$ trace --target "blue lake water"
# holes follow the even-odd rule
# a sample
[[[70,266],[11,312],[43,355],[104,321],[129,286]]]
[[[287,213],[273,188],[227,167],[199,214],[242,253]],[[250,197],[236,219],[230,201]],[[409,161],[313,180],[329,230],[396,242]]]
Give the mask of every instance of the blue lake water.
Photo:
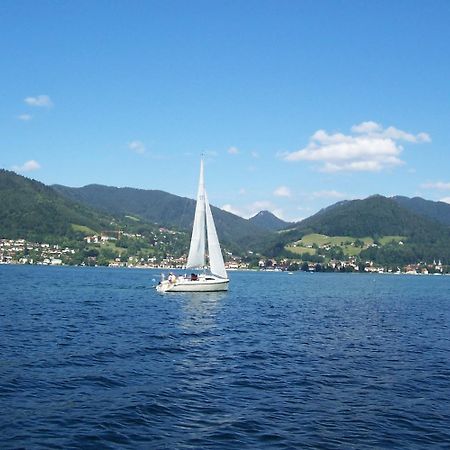
[[[167,449],[299,449],[450,448],[450,277],[345,274],[265,273],[232,272],[229,293],[179,294],[159,294],[151,287],[160,272],[144,270],[87,268],[0,266],[0,448]]]

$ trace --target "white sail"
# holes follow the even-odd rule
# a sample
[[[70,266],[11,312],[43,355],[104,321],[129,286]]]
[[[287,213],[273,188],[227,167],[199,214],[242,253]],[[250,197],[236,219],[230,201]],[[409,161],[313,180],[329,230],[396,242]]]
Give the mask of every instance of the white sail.
[[[222,278],[227,278],[227,274],[218,238],[213,218],[205,190],[206,220],[206,224],[208,243],[208,250],[210,266],[210,270],[212,274]]]
[[[213,218],[204,185],[203,164],[201,159],[200,174],[193,228],[187,264],[186,268],[204,268],[205,264],[206,236],[208,241],[208,251],[210,270],[211,274],[202,273],[198,275],[171,278],[162,280],[155,288],[160,292],[208,292],[227,291],[229,282]]]
[[[189,253],[186,268],[194,268],[203,267],[205,264],[205,194],[203,170],[203,160],[201,160],[200,169],[200,173],[195,213]]]

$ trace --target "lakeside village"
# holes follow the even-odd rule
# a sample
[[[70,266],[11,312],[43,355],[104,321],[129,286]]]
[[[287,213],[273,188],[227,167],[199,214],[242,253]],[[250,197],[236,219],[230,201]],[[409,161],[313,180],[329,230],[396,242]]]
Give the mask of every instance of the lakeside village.
[[[99,265],[96,256],[83,255],[80,249],[65,247],[55,244],[30,242],[24,239],[0,239],[0,264],[14,264],[60,266],[98,266],[121,267],[148,269],[184,269],[186,264],[186,256],[178,258],[168,255],[164,257],[118,256]],[[450,275],[450,266],[442,264],[440,260],[429,263],[419,262],[394,269],[378,266],[372,261],[361,262],[355,257],[350,257],[346,260],[331,260],[326,263],[313,263],[300,260],[286,259],[268,259],[258,258],[258,255],[252,255],[251,262],[246,262],[240,257],[227,253],[226,270],[294,271],[299,270],[310,272],[345,272],[411,274],[424,275],[430,274],[437,275]],[[103,245],[115,239],[109,236],[91,236],[84,238],[86,243],[91,244]]]

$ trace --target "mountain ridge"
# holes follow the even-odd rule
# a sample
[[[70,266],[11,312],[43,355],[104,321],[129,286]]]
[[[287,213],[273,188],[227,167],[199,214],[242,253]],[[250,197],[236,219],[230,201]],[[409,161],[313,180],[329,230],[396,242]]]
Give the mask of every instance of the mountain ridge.
[[[281,235],[281,242],[286,244],[294,242],[308,234],[317,233],[329,236],[353,236],[357,238],[372,237],[376,241],[384,236],[404,236],[405,242],[401,245],[389,245],[381,247],[374,247],[361,253],[361,257],[376,261],[387,261],[392,263],[396,260],[403,262],[412,262],[416,260],[431,260],[441,258],[446,261],[450,261],[450,227],[437,221],[433,218],[418,214],[400,205],[393,199],[378,195],[374,195],[365,199],[340,202],[324,209],[312,216],[298,223],[292,228]],[[273,252],[280,251],[280,243],[273,243]]]
[[[92,184],[78,188],[73,188],[55,184],[51,187],[64,196],[73,200],[102,210],[111,214],[137,215],[144,220],[167,227],[173,227],[177,229],[191,230],[195,211],[195,200],[156,190],[148,190],[125,187],[121,188],[96,184]],[[220,240],[236,251],[241,247],[248,248],[271,235],[271,231],[260,227],[243,218],[211,205],[211,208]]]
[[[51,241],[58,236],[73,236],[77,234],[73,228],[73,224],[94,229],[110,228],[112,218],[106,214],[100,214],[92,209],[63,197],[50,187],[38,181],[19,175],[14,172],[0,169],[0,201],[2,213],[0,217],[0,235],[5,236],[19,238],[27,237],[32,239],[47,240]]]
[[[292,225],[292,222],[288,222],[281,219],[271,212],[266,210],[262,210],[248,220],[250,222],[262,228],[267,229],[271,231],[278,231],[287,228]]]
[[[295,241],[309,233],[318,233],[331,236],[373,237],[375,241],[381,236],[405,236],[405,244],[400,253],[394,249],[402,260],[425,259],[432,257],[450,260],[450,228],[449,223],[450,205],[419,198],[396,197],[390,198],[379,195],[374,195],[365,199],[340,201],[297,223],[289,223],[283,221],[265,210],[248,220],[212,206],[213,213],[221,242],[227,250],[237,254],[243,254],[248,250],[268,256],[281,255],[287,243]],[[123,220],[130,215],[143,227],[149,225],[190,232],[196,201],[157,190],[147,190],[132,188],[119,188],[94,184],[79,188],[72,188],[60,185],[49,186],[6,170],[0,170],[0,198],[2,209],[0,220],[0,237],[9,237],[41,239],[59,236],[81,236],[73,228],[73,224],[99,231],[121,226],[116,220],[121,220],[122,226],[128,227]],[[381,250],[374,249],[366,255],[376,259]],[[271,224],[254,223],[261,219]],[[278,228],[286,223],[290,228]]]
[[[420,215],[434,219],[442,224],[450,226],[450,204],[440,201],[435,201],[427,200],[417,196],[411,198],[403,196],[395,196],[391,198],[405,208]]]
[[[413,235],[417,230],[418,226],[422,228],[433,226],[444,229],[449,228],[432,217],[423,214],[419,214],[399,204],[396,200],[380,195],[373,195],[364,199],[350,200],[336,203],[297,223],[294,229],[301,230],[311,229],[317,232],[328,235],[349,235],[360,237],[378,235],[393,235],[400,234]]]

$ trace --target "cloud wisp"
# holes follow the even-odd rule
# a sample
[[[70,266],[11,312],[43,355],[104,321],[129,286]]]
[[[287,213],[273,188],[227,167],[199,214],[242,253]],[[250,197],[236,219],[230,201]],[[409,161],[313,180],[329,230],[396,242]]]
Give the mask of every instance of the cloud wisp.
[[[424,183],[420,186],[425,189],[445,190],[450,190],[450,182],[446,182],[438,181],[439,182],[434,182]]]
[[[23,173],[35,171],[41,168],[41,166],[37,161],[33,160],[29,160],[24,163],[25,164],[20,165],[16,165],[12,167],[12,170],[19,173]]]
[[[291,197],[292,194],[290,189],[286,186],[279,186],[274,190],[273,195],[277,196],[278,197]]]
[[[145,154],[147,150],[145,145],[142,141],[138,140],[134,140],[128,143],[128,149],[138,154],[143,155]]]
[[[424,189],[434,190],[439,191],[450,191],[450,182],[446,182],[439,181],[435,182],[432,182],[422,183],[420,187]],[[447,197],[440,198],[439,201],[443,202],[448,203],[450,204],[450,196],[445,196]]]
[[[17,116],[16,116],[18,120],[25,121],[23,122],[30,121],[32,119],[32,115],[28,114],[21,114]]]
[[[307,146],[300,150],[283,154],[282,158],[286,161],[307,161],[318,164],[318,171],[331,173],[338,172],[354,172],[363,171],[376,172],[402,165],[404,161],[400,158],[403,148],[399,142],[403,141],[416,144],[420,143],[431,142],[430,136],[426,133],[422,132],[415,135],[393,127],[384,128],[376,122],[368,121],[352,127],[351,134],[333,133],[331,134],[324,130],[318,130],[311,137]]]
[[[26,97],[24,100],[25,103],[31,106],[38,107],[42,107],[49,108],[53,106],[54,105],[52,101],[48,95],[37,95],[39,96],[34,96]]]
[[[341,192],[334,190],[324,190],[320,191],[316,191],[311,194],[312,199],[319,199],[317,198],[324,199],[342,199],[348,197],[347,195]]]

